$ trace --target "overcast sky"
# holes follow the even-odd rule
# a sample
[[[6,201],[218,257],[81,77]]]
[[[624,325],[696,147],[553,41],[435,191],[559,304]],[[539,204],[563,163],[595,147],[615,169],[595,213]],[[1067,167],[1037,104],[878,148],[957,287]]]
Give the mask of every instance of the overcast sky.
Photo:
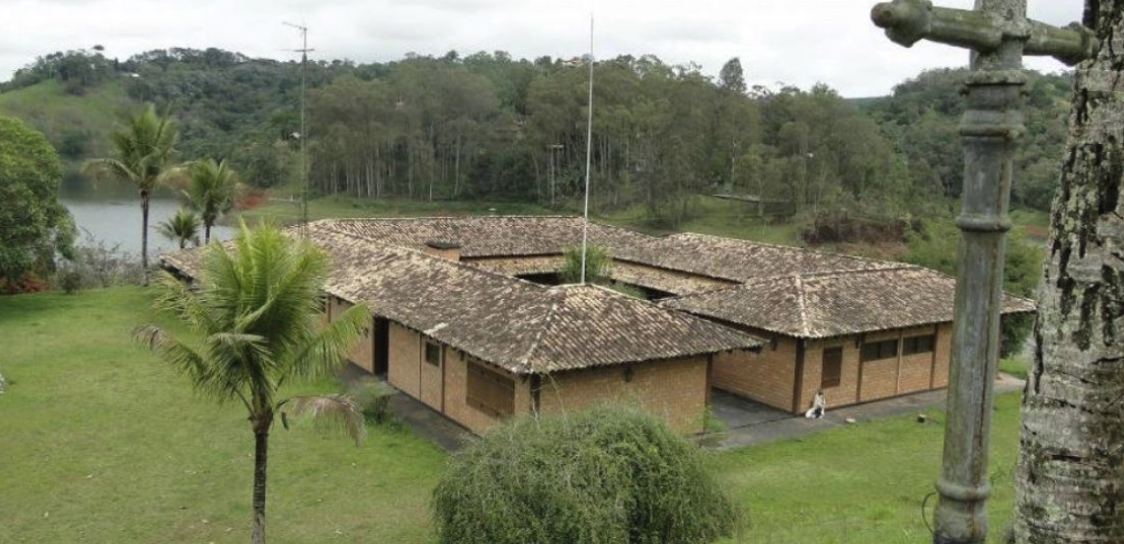
[[[778,81],[805,87],[821,81],[852,97],[886,94],[893,85],[925,68],[965,65],[968,53],[950,47],[922,43],[908,50],[888,41],[868,19],[873,0],[557,0],[0,0],[0,80],[7,80],[15,69],[50,51],[105,45],[107,56],[123,58],[142,51],[176,46],[198,48],[213,46],[257,57],[287,58],[299,42],[297,32],[280,24],[284,21],[305,22],[311,29],[309,37],[315,59],[349,58],[359,62],[394,60],[409,52],[440,55],[453,48],[463,55],[480,50],[506,50],[516,57],[577,56],[588,50],[588,18],[591,10],[596,16],[596,57],[652,53],[671,63],[698,62],[708,74],[715,74],[727,59],[740,56],[750,84],[776,85]],[[1029,16],[1059,26],[1081,18],[1083,0],[1029,0]],[[1064,67],[1051,59],[1030,59],[1027,67],[1054,72]],[[938,5],[970,8],[973,0],[937,0]]]

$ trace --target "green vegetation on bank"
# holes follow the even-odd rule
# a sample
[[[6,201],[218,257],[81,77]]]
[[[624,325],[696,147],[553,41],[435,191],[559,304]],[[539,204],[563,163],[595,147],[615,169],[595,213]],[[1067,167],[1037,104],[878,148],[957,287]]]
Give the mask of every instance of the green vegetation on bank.
[[[314,194],[384,199],[509,201],[541,206],[575,206],[582,195],[586,139],[584,110],[587,74],[579,59],[517,59],[502,51],[465,55],[452,51],[440,56],[414,55],[381,64],[323,61],[310,63],[307,134],[298,134],[299,63],[259,59],[214,48],[153,50],[118,61],[97,48],[38,57],[0,88],[0,108],[45,132],[66,158],[105,156],[97,147],[124,110],[148,102],[179,120],[182,126],[181,159],[224,158],[256,187],[289,186],[299,178],[299,142],[308,142],[310,182]],[[764,197],[756,215],[783,222],[814,226],[820,236],[860,230],[937,214],[960,193],[962,152],[955,128],[964,105],[958,94],[965,70],[932,70],[900,83],[891,96],[859,101],[845,99],[827,85],[747,88],[744,73],[754,70],[731,58],[716,79],[692,64],[670,65],[653,56],[623,55],[596,63],[591,205],[601,214],[641,215],[649,227],[701,229],[707,210],[694,201],[701,193]],[[1017,157],[1013,203],[1045,211],[1055,188],[1070,82],[1068,76],[1031,74],[1027,90],[1027,133]]]
[[[79,96],[65,92],[63,84],[54,80],[46,80],[34,85],[14,91],[0,92],[0,114],[17,117],[32,127],[44,133],[65,161],[77,161],[83,158],[108,155],[110,148],[109,135],[124,115],[139,108],[140,104],[126,96],[123,81],[110,81],[92,88],[85,94]]]
[[[244,542],[249,520],[253,446],[242,406],[218,406],[189,392],[175,372],[129,338],[133,326],[154,319],[148,308],[152,291],[131,287],[82,291],[74,296],[52,293],[0,297],[0,344],[7,347],[0,365],[11,385],[0,398],[0,439],[5,455],[0,467],[0,542]],[[777,544],[914,544],[927,538],[920,507],[938,472],[944,416],[931,410],[927,425],[906,416],[857,424],[788,441],[711,454],[711,461],[748,521],[745,542]],[[362,448],[347,446],[336,436],[299,429],[274,433],[270,482],[270,540],[276,543],[354,542],[435,543],[429,507],[433,490],[448,457],[412,433],[371,426]],[[1011,516],[1013,471],[1018,441],[1018,394],[1000,395],[993,418],[991,523],[998,536]],[[339,387],[332,382],[290,392],[331,392]],[[174,321],[158,321],[181,333]]]

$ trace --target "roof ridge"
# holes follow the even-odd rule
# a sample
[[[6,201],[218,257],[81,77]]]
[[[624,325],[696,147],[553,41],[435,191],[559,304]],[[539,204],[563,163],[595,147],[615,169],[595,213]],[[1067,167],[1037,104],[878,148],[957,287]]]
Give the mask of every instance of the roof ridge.
[[[871,262],[892,263],[897,262],[884,259],[874,258],[844,253],[831,252],[804,246],[798,246],[770,243],[747,239],[687,231],[676,233],[666,236],[671,237],[686,235],[690,235],[711,238],[755,245],[768,248],[795,250],[804,253],[845,258],[855,260]]]
[[[803,281],[799,275],[792,275],[793,283],[797,293],[797,300],[798,314],[800,325],[800,330],[803,335],[807,336],[810,330],[806,308],[806,300]]]
[[[455,261],[427,253],[423,250],[368,238],[349,232],[332,229],[333,233],[374,245],[383,250],[398,251],[414,255],[419,255],[426,259],[441,263],[445,266],[452,266],[490,277],[497,278],[513,284],[530,286],[543,291],[547,290],[545,286],[520,278],[504,274],[459,261]]]
[[[803,273],[797,272],[793,275],[799,275],[803,278],[814,278],[843,275],[872,273],[896,271],[901,270],[923,270],[932,272],[943,275],[943,273],[922,266],[909,263],[902,263],[894,261],[887,261],[891,266],[880,268],[848,269],[835,269],[820,271]]]
[[[380,216],[358,217],[324,218],[313,221],[314,222],[346,222],[369,221],[417,221],[443,219],[451,219],[456,220],[473,219],[515,218],[538,219],[576,219],[581,217],[574,215],[535,215],[531,214],[511,215],[485,215],[467,214],[465,215],[427,216],[402,216],[394,217]]]
[[[549,323],[559,307],[564,300],[564,297],[555,297],[548,288],[546,295],[553,299],[549,307],[548,307],[528,348],[524,355],[517,360],[517,364],[521,366],[525,372],[533,372],[531,359],[537,349],[542,342],[546,332],[549,327]]]

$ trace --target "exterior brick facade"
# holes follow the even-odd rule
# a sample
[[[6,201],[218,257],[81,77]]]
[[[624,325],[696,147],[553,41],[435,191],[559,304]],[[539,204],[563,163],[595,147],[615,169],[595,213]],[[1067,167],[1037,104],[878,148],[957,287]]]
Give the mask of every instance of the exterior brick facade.
[[[374,347],[373,334],[372,330],[368,328],[348,353],[348,360],[354,364],[370,372],[374,373]],[[329,319],[333,319],[354,305],[335,296],[328,296],[327,309]]]
[[[794,383],[796,366],[796,342],[780,342],[775,347],[765,346],[760,353],[745,351],[738,351],[718,354],[714,356],[712,379],[712,386],[719,389],[774,406],[790,408],[793,404]]]
[[[543,378],[539,392],[539,411],[545,414],[579,409],[604,401],[635,403],[661,417],[675,430],[686,433],[695,433],[703,431],[703,418],[708,399],[708,357],[694,357],[558,373]]]
[[[766,346],[760,354],[741,352],[716,355],[714,361],[713,386],[794,413],[801,413],[809,407],[816,392],[823,387],[829,407],[837,407],[918,392],[947,386],[951,340],[951,322],[933,325],[828,339],[797,339],[785,336],[776,336],[772,347]],[[898,356],[861,362],[862,343],[881,340],[898,340]],[[833,348],[842,348],[841,372],[838,385],[832,386],[823,383],[824,351]],[[935,335],[933,350],[909,355],[902,355],[903,340],[911,336]],[[769,335],[759,330],[753,333],[763,336]]]

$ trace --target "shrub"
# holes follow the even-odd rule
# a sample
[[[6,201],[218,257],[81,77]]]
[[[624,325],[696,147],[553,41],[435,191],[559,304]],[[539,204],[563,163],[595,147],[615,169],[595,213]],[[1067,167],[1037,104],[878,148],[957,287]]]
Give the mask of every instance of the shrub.
[[[82,289],[82,274],[75,270],[65,270],[60,273],[58,280],[60,288],[68,295],[73,295]]]
[[[363,379],[350,388],[352,400],[358,405],[366,421],[372,424],[385,424],[392,423],[394,419],[389,407],[389,401],[395,393],[394,389],[385,383],[374,379]]]
[[[606,249],[589,243],[586,248],[586,259],[585,266],[587,283],[603,283],[608,280],[611,257]],[[580,246],[572,246],[564,249],[564,263],[559,275],[563,283],[572,284],[580,283],[582,267],[582,252]]]
[[[439,539],[442,543],[473,544],[626,544],[681,544],[709,542],[732,534],[737,521],[737,511],[705,464],[700,450],[649,414],[633,408],[601,406],[583,412],[543,417],[526,416],[502,425],[453,456],[434,493],[433,508]]]

